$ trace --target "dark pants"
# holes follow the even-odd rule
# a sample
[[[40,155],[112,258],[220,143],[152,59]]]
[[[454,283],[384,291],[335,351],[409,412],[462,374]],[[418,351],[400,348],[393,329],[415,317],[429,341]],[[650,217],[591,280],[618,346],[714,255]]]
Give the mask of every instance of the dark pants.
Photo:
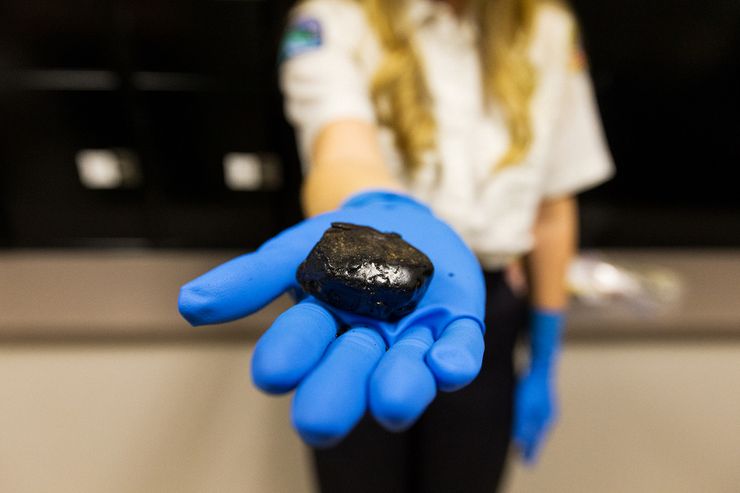
[[[381,428],[370,416],[366,416],[345,440],[332,449],[315,451],[315,461],[322,493],[370,492],[395,493],[458,493],[495,492],[504,472],[510,438],[514,383],[513,350],[517,336],[527,321],[527,300],[512,293],[501,273],[487,273],[487,297],[484,367],[475,381],[463,389],[453,393],[440,393],[415,425],[404,433],[390,433]]]

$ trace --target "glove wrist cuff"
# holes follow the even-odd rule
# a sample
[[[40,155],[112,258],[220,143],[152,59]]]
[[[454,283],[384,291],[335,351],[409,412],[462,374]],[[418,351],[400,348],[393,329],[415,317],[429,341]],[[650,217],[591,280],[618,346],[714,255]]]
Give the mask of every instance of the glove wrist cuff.
[[[530,372],[535,374],[546,375],[550,374],[556,364],[560,350],[562,331],[565,320],[565,315],[563,311],[553,310],[545,310],[535,308],[532,312],[532,318],[530,328],[530,346],[531,344]]]
[[[408,195],[398,192],[386,189],[369,189],[352,196],[342,203],[341,208],[343,209],[348,208],[363,207],[371,205],[380,205],[385,204],[391,206],[410,206],[431,214],[431,210],[425,205]]]
[[[530,375],[549,378],[553,374],[555,369],[557,365],[557,357],[553,355],[552,357],[545,359],[541,358],[537,359],[533,358],[530,364],[529,373]]]
[[[564,323],[565,319],[565,310],[543,308],[533,307],[531,310],[531,314],[533,318],[533,323],[548,324],[548,325],[561,327]]]

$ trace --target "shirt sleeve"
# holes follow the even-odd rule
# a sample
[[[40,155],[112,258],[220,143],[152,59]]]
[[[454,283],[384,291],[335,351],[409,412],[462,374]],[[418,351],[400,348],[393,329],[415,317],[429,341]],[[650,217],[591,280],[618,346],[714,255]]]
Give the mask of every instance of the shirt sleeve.
[[[547,169],[545,175],[543,195],[549,198],[575,194],[598,185],[610,179],[614,173],[614,165],[604,135],[590,77],[581,62],[581,66],[570,67],[565,77],[564,87],[555,124],[551,148],[547,158]],[[577,52],[576,57],[583,56]]]
[[[313,141],[326,124],[342,119],[357,119],[375,123],[375,115],[369,92],[369,82],[358,61],[359,45],[367,29],[361,10],[351,2],[335,0],[316,0],[302,3],[291,15],[281,49],[280,83],[283,94],[287,119],[294,127],[303,164],[307,166]]]

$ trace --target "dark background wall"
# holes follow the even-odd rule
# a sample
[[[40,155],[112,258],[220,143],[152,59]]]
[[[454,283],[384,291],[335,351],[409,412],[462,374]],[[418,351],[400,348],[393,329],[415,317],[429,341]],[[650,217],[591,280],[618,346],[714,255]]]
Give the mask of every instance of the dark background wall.
[[[585,195],[583,217],[587,243],[610,245],[709,245],[740,246],[740,195],[735,178],[740,162],[740,3],[736,0],[675,0],[670,2],[635,0],[574,0],[573,4],[580,18],[607,136],[618,167],[618,174],[612,182]]]
[[[79,246],[252,247],[299,218],[297,195],[299,176],[291,132],[283,119],[276,84],[276,51],[289,1],[247,0],[3,0],[0,4],[0,244],[8,247]],[[740,2],[730,0],[654,2],[632,0],[574,1],[580,19],[609,142],[618,165],[617,179],[583,196],[583,242],[589,246],[740,246],[740,195],[736,190],[734,171],[740,161]],[[142,179],[133,187],[113,190],[89,190],[80,183],[74,158],[80,149],[125,149],[137,156]],[[269,153],[278,156],[284,179],[278,188],[245,192],[231,190],[224,184],[222,158],[230,152]]]

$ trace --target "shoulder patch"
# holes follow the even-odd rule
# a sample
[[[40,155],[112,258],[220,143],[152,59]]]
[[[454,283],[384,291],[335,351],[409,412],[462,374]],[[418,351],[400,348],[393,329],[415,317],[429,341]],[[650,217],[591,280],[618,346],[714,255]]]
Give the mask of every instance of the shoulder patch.
[[[298,17],[289,24],[284,35],[281,46],[279,59],[280,63],[301,54],[315,50],[321,46],[323,41],[321,25],[318,20],[312,17]]]

